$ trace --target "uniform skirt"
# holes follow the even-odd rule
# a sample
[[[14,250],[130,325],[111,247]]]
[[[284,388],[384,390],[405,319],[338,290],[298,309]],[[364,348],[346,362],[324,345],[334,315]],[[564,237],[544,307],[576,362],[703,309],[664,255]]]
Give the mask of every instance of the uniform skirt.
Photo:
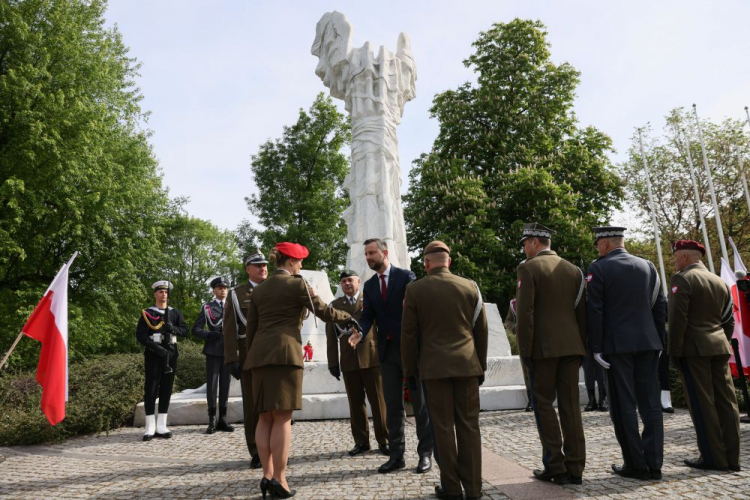
[[[300,410],[302,406],[302,393],[303,371],[302,367],[287,365],[267,365],[252,369],[252,388],[255,412],[260,413],[276,410]]]

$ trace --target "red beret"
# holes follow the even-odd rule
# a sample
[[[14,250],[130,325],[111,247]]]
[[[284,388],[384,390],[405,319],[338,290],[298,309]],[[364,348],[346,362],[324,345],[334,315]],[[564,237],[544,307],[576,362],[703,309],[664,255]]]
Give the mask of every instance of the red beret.
[[[300,244],[288,242],[282,242],[276,244],[275,248],[280,252],[285,255],[292,258],[298,259],[302,259],[306,258],[309,254],[308,249]]]
[[[675,242],[672,247],[673,253],[680,250],[694,250],[699,251],[705,256],[706,252],[705,247],[700,243],[696,241],[692,240],[687,240],[683,239]]]

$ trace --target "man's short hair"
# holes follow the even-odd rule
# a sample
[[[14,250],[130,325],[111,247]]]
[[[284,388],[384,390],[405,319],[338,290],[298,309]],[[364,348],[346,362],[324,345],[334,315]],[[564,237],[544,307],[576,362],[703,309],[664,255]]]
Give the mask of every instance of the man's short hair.
[[[381,251],[387,250],[387,245],[385,241],[385,240],[377,238],[372,238],[364,241],[364,246],[366,246],[372,243],[376,243],[378,247]]]
[[[544,246],[549,246],[551,242],[551,239],[546,237],[536,237],[541,245]]]

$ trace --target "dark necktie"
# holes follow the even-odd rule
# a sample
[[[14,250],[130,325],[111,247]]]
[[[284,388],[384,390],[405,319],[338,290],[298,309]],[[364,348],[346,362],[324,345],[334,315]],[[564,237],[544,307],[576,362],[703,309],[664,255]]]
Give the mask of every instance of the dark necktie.
[[[381,286],[381,295],[384,303],[388,302],[387,301],[387,287],[384,274],[380,274]],[[389,330],[387,333],[387,340],[393,340],[393,336],[391,332]]]
[[[224,309],[224,305],[222,301],[219,301],[219,307],[222,314],[223,316]]]

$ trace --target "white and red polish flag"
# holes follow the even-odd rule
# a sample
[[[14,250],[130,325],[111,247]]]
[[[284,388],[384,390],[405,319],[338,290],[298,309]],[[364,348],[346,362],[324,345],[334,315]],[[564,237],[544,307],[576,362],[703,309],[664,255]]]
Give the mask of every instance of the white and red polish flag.
[[[41,407],[50,423],[54,426],[65,418],[65,403],[68,399],[68,275],[69,269],[77,255],[77,251],[58,273],[22,329],[24,334],[42,343],[36,378],[43,389]]]

